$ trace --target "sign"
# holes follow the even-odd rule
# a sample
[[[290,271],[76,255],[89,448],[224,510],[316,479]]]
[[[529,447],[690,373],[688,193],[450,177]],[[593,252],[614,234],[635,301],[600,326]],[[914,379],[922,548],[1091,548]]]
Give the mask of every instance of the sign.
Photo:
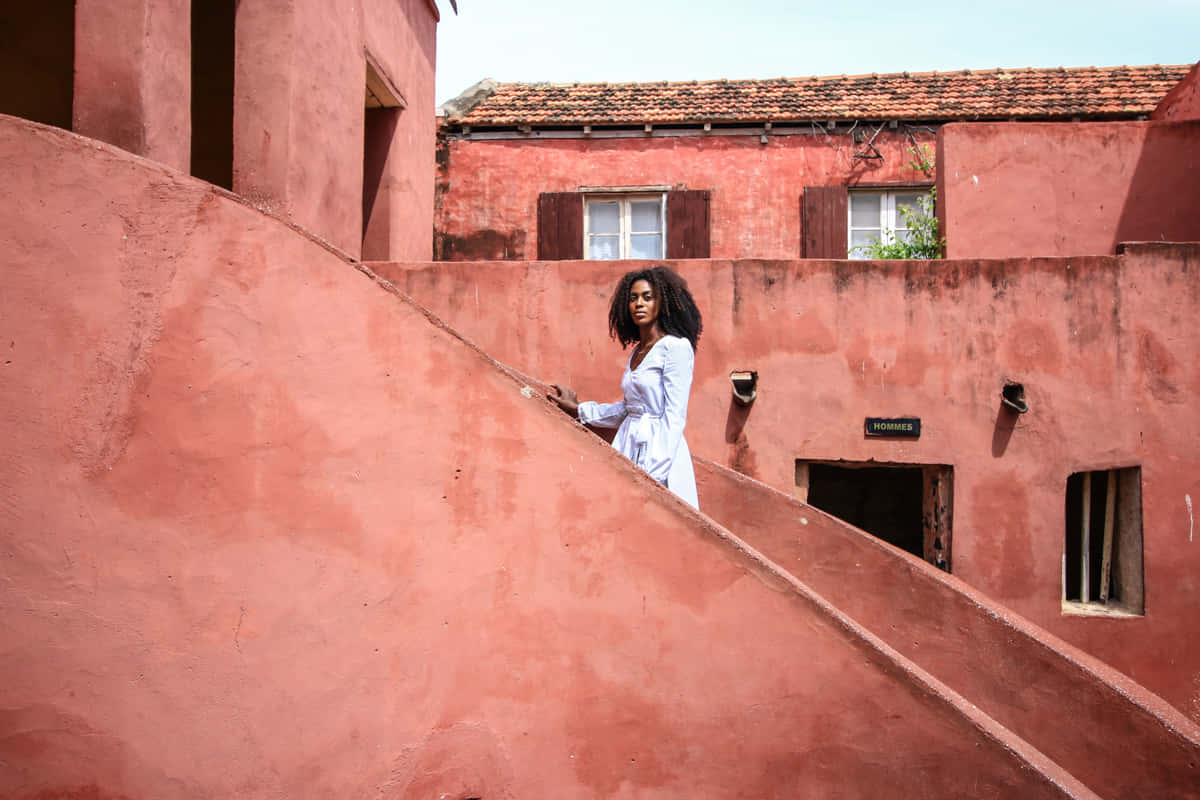
[[[865,435],[871,437],[894,437],[919,438],[921,427],[921,418],[906,417],[896,418],[876,418],[868,417],[865,421]]]

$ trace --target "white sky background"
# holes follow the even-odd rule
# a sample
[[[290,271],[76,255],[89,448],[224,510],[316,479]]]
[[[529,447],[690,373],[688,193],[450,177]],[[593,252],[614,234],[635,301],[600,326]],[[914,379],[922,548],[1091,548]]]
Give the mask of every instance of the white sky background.
[[[436,98],[441,104],[485,77],[507,82],[605,82],[763,78],[937,70],[1195,63],[1200,57],[1200,0],[1061,0],[984,2],[967,0],[833,0],[819,3],[806,0],[555,0],[460,0],[457,17],[446,0],[439,0],[442,18],[438,28]]]

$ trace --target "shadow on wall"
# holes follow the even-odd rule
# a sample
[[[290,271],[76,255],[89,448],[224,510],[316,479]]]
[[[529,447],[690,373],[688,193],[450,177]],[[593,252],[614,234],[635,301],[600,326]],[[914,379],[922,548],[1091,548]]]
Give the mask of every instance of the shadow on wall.
[[[745,427],[753,405],[738,402],[735,397],[731,396],[727,415],[724,438],[729,447],[726,462],[738,473],[754,478],[759,478],[757,456],[750,446]]]
[[[1113,253],[1118,243],[1134,241],[1164,241],[1171,242],[1200,241],[1200,122],[1152,124],[1148,129],[1130,185],[1114,238]]]

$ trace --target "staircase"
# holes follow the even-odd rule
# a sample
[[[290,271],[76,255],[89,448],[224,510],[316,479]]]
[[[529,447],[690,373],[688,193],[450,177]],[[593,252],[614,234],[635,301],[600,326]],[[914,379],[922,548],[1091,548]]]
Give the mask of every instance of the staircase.
[[[1180,799],[1200,797],[1200,727],[1157,696],[1110,667],[1057,638],[933,566],[796,499],[705,459],[694,459],[704,510],[819,598],[829,613],[893,659],[912,679],[926,684],[1073,797]]]

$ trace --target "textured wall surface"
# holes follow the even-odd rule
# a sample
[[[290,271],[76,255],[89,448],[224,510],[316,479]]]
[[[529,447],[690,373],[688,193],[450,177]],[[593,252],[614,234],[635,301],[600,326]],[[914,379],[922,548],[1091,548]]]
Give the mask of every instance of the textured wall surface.
[[[884,129],[874,141],[883,159],[858,159],[854,154],[870,152],[844,133],[769,137],[766,145],[756,136],[695,136],[664,138],[469,141],[453,140],[440,143],[436,221],[441,257],[450,260],[519,260],[537,258],[537,200],[540,192],[574,191],[583,186],[662,186],[710,191],[711,256],[717,258],[799,258],[801,251],[800,200],[804,187],[822,185],[908,185],[930,181],[910,167],[912,143],[904,133]],[[917,131],[917,141],[932,145],[932,133]]]
[[[387,155],[372,216],[363,222],[364,258],[380,258],[381,253],[396,259],[432,259],[435,168],[434,68],[436,59],[436,21],[429,10],[430,0],[371,0],[363,5],[365,44],[403,96],[405,107],[394,113],[394,126],[388,131],[390,138],[386,143],[378,139],[373,144],[387,147]]]
[[[270,213],[283,216],[356,258],[367,240],[367,253],[373,258],[432,259],[435,151],[434,82],[437,10],[429,0],[245,0],[222,3],[214,12],[181,0],[57,0],[35,21],[23,12],[7,20],[28,35],[19,47],[6,49],[4,61],[15,74],[28,74],[28,88],[11,87],[0,96],[2,110],[63,127],[228,187]],[[367,52],[400,97],[388,124],[365,129]],[[364,163],[371,149],[371,212],[364,221]],[[193,7],[207,22],[193,31]],[[226,32],[233,52],[224,50]],[[202,144],[193,152],[193,135]],[[193,88],[193,72],[202,77]]]
[[[190,121],[190,4],[181,0],[80,0],[74,4],[75,21],[74,110],[71,129],[83,135],[102,140],[185,172],[189,169],[191,128]]]
[[[938,212],[949,258],[994,258],[1114,254],[1118,242],[1200,241],[1200,123],[1116,122],[1111,123],[974,123],[946,125],[938,135]]]
[[[433,88],[435,21],[427,4],[416,0],[398,3],[304,0],[288,3],[254,0],[238,8],[233,190],[271,212],[281,213],[355,257],[360,253],[363,239],[362,194],[364,151],[365,43],[408,102],[395,127],[382,186],[384,197],[376,224],[384,227],[376,252],[385,247],[395,258],[420,257],[431,252],[434,141]]]
[[[1196,786],[1195,763],[1200,751],[1200,727],[1156,696],[1109,667],[1089,657],[931,565],[798,500],[705,459],[696,459],[697,480],[709,514],[886,642],[1105,797],[1192,797]]]
[[[787,492],[794,489],[796,459],[953,465],[954,471],[954,573],[968,583],[1135,678],[1195,718],[1200,718],[1200,650],[1196,646],[1194,609],[1200,601],[1200,556],[1192,510],[1200,498],[1200,367],[1193,355],[1200,349],[1200,248],[1194,245],[1148,245],[1106,257],[915,262],[777,261],[677,261],[705,315],[686,432],[693,451]],[[620,274],[635,262],[577,262],[374,265],[498,359],[541,379],[573,385],[585,399],[615,399],[626,354],[606,336],[608,297]],[[1138,618],[1081,618],[1061,614],[1066,482],[1074,472],[1136,465],[1142,468],[1146,616]],[[923,431],[917,440],[863,438],[866,416],[920,416]],[[748,412],[733,405],[728,374],[741,368],[759,371],[759,397]],[[1001,412],[1000,391],[1006,380],[1023,382],[1032,410],[1017,419]]]
[[[0,116],[0,235],[7,288],[0,295],[0,432],[7,456],[0,461],[0,675],[0,796],[11,798],[379,797],[613,797],[618,796],[1081,797],[1059,776],[818,604],[814,598],[497,368],[496,364],[321,245],[204,184],[70,133]]]
[[[1198,62],[1177,86],[1166,95],[1152,114],[1152,119],[1159,119],[1169,121],[1195,121],[1200,120],[1200,62]]]

